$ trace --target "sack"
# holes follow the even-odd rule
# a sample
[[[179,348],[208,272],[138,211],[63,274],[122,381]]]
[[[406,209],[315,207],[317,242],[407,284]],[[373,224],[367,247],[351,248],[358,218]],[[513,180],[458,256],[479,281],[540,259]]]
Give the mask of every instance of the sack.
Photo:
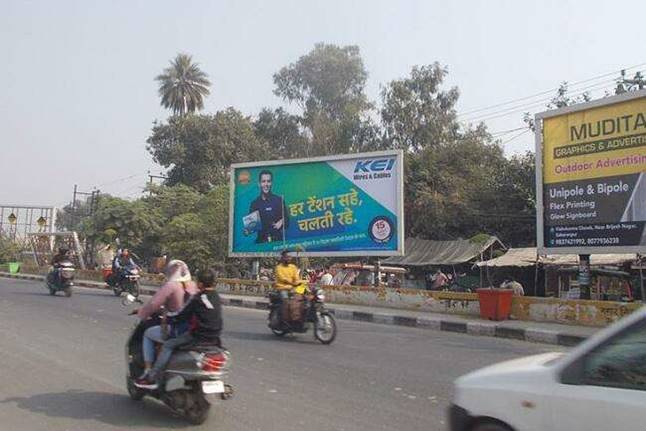
[[[288,303],[289,315],[291,321],[301,321],[303,317],[304,311],[304,299],[303,295],[294,294]]]

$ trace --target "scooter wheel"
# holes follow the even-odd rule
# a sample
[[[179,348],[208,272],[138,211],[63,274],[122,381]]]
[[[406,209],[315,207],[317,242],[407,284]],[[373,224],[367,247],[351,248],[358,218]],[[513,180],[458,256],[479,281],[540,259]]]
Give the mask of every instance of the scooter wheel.
[[[127,379],[127,390],[129,395],[131,399],[135,401],[139,401],[142,400],[145,395],[145,392],[141,389],[136,387],[134,384],[133,380],[129,377]]]
[[[72,295],[72,291],[71,287],[67,287],[63,289],[64,293],[66,297],[71,297]]]
[[[208,401],[204,399],[201,395],[194,394],[193,404],[185,411],[185,416],[188,421],[192,424],[197,425],[203,424],[207,420],[209,413],[211,407]]]

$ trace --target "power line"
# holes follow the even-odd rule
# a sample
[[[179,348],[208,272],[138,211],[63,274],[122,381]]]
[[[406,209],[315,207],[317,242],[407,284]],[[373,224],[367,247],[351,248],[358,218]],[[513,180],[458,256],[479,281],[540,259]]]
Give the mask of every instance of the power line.
[[[146,175],[144,174],[138,173],[140,174],[135,174],[125,177],[109,181],[105,183],[101,184],[100,184],[96,187],[101,187],[119,182],[127,181],[127,180],[141,176],[142,176]]]
[[[543,106],[546,102],[550,102],[554,97],[546,98],[534,101],[530,104],[523,104],[510,107],[500,110],[492,112],[486,114],[482,114],[462,120],[462,122],[472,122],[476,121],[480,122],[509,115],[514,113],[526,111],[532,108]],[[577,97],[591,91],[614,88],[614,80],[600,83],[587,87],[581,88],[576,92],[568,95],[571,97]],[[612,87],[608,86],[612,83]]]
[[[540,96],[553,93],[555,91],[560,87],[556,87],[549,90],[544,91],[527,96],[488,106],[480,108],[469,110],[458,114],[458,116],[470,115],[471,114],[488,110],[514,103],[534,98]],[[610,76],[619,73],[623,70],[625,71],[641,67],[646,66],[646,62],[626,68],[624,68],[610,72],[580,81],[573,82],[568,85],[571,88],[586,83]]]
[[[522,132],[505,141],[501,142],[501,146],[503,146],[520,137],[529,132],[531,131],[529,130],[531,129],[527,128]]]

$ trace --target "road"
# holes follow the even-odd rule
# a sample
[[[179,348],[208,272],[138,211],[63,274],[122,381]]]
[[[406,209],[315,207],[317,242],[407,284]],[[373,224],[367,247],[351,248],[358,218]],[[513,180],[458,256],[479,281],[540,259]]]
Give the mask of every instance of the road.
[[[339,320],[339,336],[332,345],[326,346],[314,341],[311,333],[279,340],[266,329],[266,313],[256,310],[228,307],[224,308],[225,330],[222,339],[233,354],[234,364],[230,381],[236,388],[235,398],[212,407],[210,419],[202,426],[192,427],[155,400],[131,401],[124,388],[124,343],[135,319],[126,315],[129,310],[108,292],[77,288],[71,298],[49,296],[40,283],[0,278],[0,430],[149,430],[189,428],[200,430],[329,430],[445,430],[445,412],[451,396],[452,381],[463,373],[502,360],[557,349],[551,346],[494,338]]]

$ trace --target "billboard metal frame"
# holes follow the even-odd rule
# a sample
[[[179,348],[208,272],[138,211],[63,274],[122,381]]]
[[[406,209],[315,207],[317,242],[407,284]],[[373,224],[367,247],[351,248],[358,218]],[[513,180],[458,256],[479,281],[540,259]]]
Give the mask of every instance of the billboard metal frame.
[[[232,164],[230,168],[229,188],[230,196],[229,202],[228,253],[229,257],[251,257],[255,258],[280,256],[280,252],[265,252],[239,253],[233,252],[234,209],[235,183],[235,169],[264,166],[271,166],[322,162],[364,158],[396,156],[400,162],[397,166],[398,182],[397,187],[399,193],[397,207],[399,219],[397,224],[398,234],[397,250],[389,251],[372,250],[368,251],[314,252],[290,250],[299,256],[306,257],[349,257],[376,256],[380,257],[403,256],[405,251],[404,246],[404,198],[403,193],[404,178],[404,152],[400,150],[388,150],[371,152],[304,158],[249,162]]]
[[[543,120],[564,115],[634,100],[646,97],[646,90],[639,90],[608,97],[588,102],[542,112],[535,115],[536,194],[537,240],[537,253],[542,255],[547,254],[572,254],[619,253],[646,253],[646,246],[611,246],[589,247],[545,247],[544,240],[544,225],[543,166]]]

